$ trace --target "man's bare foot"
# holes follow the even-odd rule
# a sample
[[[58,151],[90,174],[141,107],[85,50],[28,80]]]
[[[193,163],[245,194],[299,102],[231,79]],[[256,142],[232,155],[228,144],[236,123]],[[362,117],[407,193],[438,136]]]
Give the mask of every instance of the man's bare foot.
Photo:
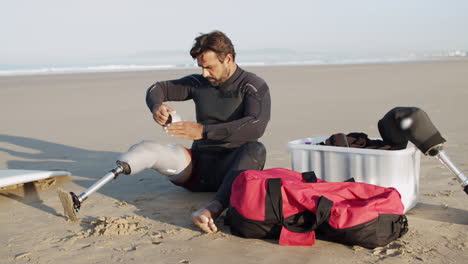
[[[213,233],[218,231],[217,226],[216,228],[215,222],[216,218],[222,213],[225,208],[223,206],[219,201],[213,200],[209,204],[197,211],[192,214],[192,222],[205,232],[209,233]]]

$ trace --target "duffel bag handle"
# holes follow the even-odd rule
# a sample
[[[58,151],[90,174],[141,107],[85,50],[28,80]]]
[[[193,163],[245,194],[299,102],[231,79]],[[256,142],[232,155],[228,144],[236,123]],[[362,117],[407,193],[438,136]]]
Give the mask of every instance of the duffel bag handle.
[[[309,211],[305,211],[299,214],[294,217],[293,221],[290,222],[286,221],[283,222],[283,226],[284,226],[291,231],[299,233],[305,233],[310,232],[315,230],[323,223],[329,221],[332,205],[333,207],[333,202],[322,195],[319,199],[317,206],[316,214]]]
[[[281,178],[273,178],[267,180],[267,195],[265,203],[265,210],[266,221],[274,221],[282,225],[282,227],[279,239],[279,244],[284,245],[293,245],[312,246],[315,242],[315,234],[314,230],[318,228],[322,223],[329,220],[331,209],[333,205],[332,201],[323,196],[320,197],[317,206],[316,215],[309,211],[304,212],[295,216],[292,223],[285,221],[283,213],[283,206],[281,188]],[[302,217],[301,224],[297,220]]]
[[[323,196],[320,197],[317,206],[316,215],[309,211],[302,212],[300,216],[304,219],[300,225],[296,225],[298,221],[289,222],[284,220],[281,187],[281,178],[272,178],[267,180],[267,196],[265,208],[266,221],[276,221],[287,228],[291,231],[299,233],[305,233],[313,231],[324,222],[328,221],[331,213],[331,209],[333,205],[332,201]]]

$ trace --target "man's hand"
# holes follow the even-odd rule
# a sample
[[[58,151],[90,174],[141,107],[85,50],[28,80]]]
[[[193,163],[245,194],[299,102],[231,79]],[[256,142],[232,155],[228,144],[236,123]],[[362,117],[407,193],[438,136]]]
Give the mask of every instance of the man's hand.
[[[199,124],[200,123],[185,121],[180,121],[182,122],[177,122],[169,124],[163,129],[173,137],[193,140],[203,139],[203,125]]]
[[[167,122],[169,118],[171,112],[175,112],[172,108],[167,105],[163,104],[162,104],[155,112],[153,115],[153,119],[160,125],[162,126],[166,125]]]

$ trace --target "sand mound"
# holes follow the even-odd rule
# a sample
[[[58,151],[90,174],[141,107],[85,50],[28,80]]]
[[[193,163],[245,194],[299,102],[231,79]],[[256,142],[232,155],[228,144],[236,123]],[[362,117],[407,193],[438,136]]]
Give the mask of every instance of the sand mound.
[[[386,246],[384,247],[378,247],[374,249],[373,250],[373,255],[378,256],[382,258],[385,257],[390,257],[408,253],[412,252],[408,250],[408,243],[404,241],[400,241],[398,240],[392,242]]]
[[[144,223],[146,218],[135,216],[128,216],[120,218],[100,217],[97,220],[89,222],[90,228],[78,235],[83,238],[94,236],[118,236],[129,235],[137,233],[143,233],[147,231],[148,227]]]

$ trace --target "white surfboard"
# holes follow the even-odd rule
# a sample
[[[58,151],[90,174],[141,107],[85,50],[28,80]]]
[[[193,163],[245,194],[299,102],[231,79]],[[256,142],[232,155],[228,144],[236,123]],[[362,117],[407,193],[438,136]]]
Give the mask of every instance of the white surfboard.
[[[2,187],[30,182],[44,179],[52,177],[63,176],[70,176],[72,173],[65,171],[50,171],[28,170],[22,170],[9,169],[5,170],[0,170],[0,188]]]

